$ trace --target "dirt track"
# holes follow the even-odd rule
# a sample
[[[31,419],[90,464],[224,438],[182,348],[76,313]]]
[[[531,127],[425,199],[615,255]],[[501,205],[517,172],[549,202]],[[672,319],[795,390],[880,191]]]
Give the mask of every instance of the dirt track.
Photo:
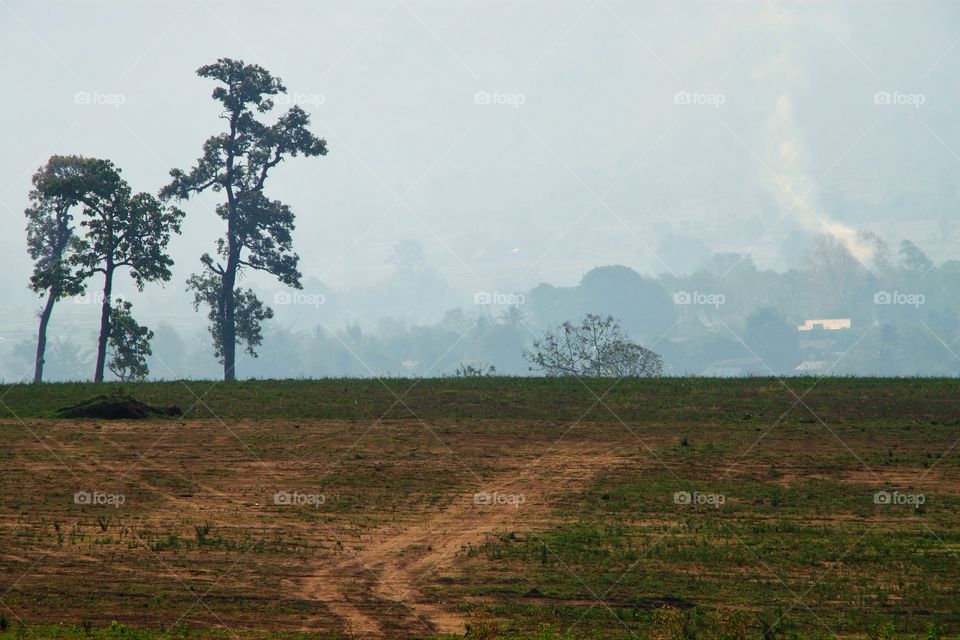
[[[325,421],[277,421],[162,423],[44,421],[26,429],[17,424],[10,426],[21,442],[6,463],[21,470],[8,481],[7,503],[0,533],[10,552],[0,557],[0,574],[16,581],[20,610],[36,621],[85,620],[92,593],[103,619],[138,625],[193,624],[233,630],[240,628],[304,629],[323,635],[345,632],[355,637],[420,637],[434,633],[464,633],[464,623],[483,619],[464,615],[465,600],[436,596],[445,591],[437,577],[458,575],[461,550],[503,533],[523,533],[554,525],[564,499],[583,491],[599,472],[622,463],[629,435],[621,428],[580,432],[544,423],[516,427],[502,423],[460,426],[384,423],[371,430],[368,425]],[[271,499],[277,490],[323,491],[331,501],[322,509],[279,508]],[[127,495],[123,510],[76,506],[72,493],[82,490],[119,491]],[[63,601],[47,608],[31,605],[52,582],[61,586]],[[522,504],[474,504],[475,492],[522,497]],[[148,609],[115,595],[133,593],[149,583],[154,605]],[[260,601],[281,605],[266,618],[247,604]],[[202,542],[195,531],[205,525],[210,533]],[[96,565],[98,581],[87,580]]]
[[[601,469],[617,462],[618,458],[584,450],[565,449],[562,455],[552,454],[535,461],[527,468],[514,468],[477,487],[477,491],[496,492],[513,504],[476,504],[474,494],[459,496],[447,507],[437,512],[425,514],[419,521],[375,532],[358,551],[334,566],[315,566],[315,573],[299,584],[300,596],[321,602],[343,621],[348,632],[359,638],[391,638],[404,631],[414,635],[433,633],[464,634],[466,618],[446,603],[432,600],[421,591],[422,585],[432,578],[454,568],[457,554],[469,546],[482,543],[488,536],[511,531],[524,532],[549,513],[551,505],[570,492],[580,490]],[[390,621],[398,618],[400,626],[390,626]]]

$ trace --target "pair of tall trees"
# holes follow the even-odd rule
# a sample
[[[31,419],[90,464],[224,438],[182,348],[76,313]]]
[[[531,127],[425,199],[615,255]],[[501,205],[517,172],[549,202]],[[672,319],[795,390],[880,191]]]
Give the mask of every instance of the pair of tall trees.
[[[197,70],[198,76],[219,81],[211,96],[222,104],[220,118],[226,122],[226,130],[209,138],[203,145],[203,154],[190,171],[171,170],[171,182],[160,191],[160,200],[147,193],[134,194],[110,161],[70,156],[55,156],[36,173],[27,211],[29,252],[36,263],[30,287],[48,297],[40,316],[34,381],[41,381],[46,331],[56,301],[83,292],[86,280],[97,273],[104,275],[100,330],[94,381],[102,381],[108,342],[120,348],[111,362],[123,372],[137,372],[136,352],[142,353],[150,332],[131,319],[129,302],[114,308],[111,298],[115,272],[126,267],[140,291],[147,282],[169,280],[172,261],[165,252],[172,233],[179,233],[183,212],[163,202],[186,200],[208,189],[225,195],[225,201],[216,207],[216,214],[226,222],[226,234],[216,242],[216,257],[208,253],[201,257],[202,271],[188,278],[188,289],[194,292],[194,307],[207,306],[215,353],[224,366],[224,380],[236,379],[236,346],[243,343],[253,356],[262,341],[261,322],[273,315],[251,290],[236,286],[244,268],[268,272],[290,287],[301,288],[297,254],[292,250],[293,212],[288,206],[265,195],[264,188],[270,171],[288,157],[326,155],[326,142],[309,132],[309,115],[296,105],[269,126],[256,118],[274,107],[272,97],[287,91],[282,82],[260,66],[225,58]],[[75,233],[74,218],[78,211],[83,234]]]
[[[136,341],[125,340],[120,327],[139,328],[131,316],[129,303],[115,307],[111,296],[117,272],[126,268],[140,291],[147,282],[169,280],[172,261],[165,253],[172,233],[178,233],[183,212],[173,207],[166,207],[154,196],[143,192],[134,194],[113,163],[107,160],[59,155],[53,157],[35,173],[27,215],[28,250],[35,263],[30,287],[39,294],[46,293],[46,303],[40,315],[34,377],[35,383],[42,380],[47,328],[56,302],[65,297],[82,293],[88,279],[100,273],[103,277],[101,313],[94,380],[101,383],[106,368],[108,342],[115,347],[114,368],[124,376],[132,372],[123,362],[130,359],[142,345]],[[112,324],[117,325],[117,331],[111,331]]]

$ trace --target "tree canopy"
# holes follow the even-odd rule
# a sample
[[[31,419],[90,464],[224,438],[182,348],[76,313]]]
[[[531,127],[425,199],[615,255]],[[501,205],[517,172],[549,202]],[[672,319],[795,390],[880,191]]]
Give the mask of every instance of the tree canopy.
[[[533,370],[539,370],[550,376],[626,377],[631,376],[650,377],[662,374],[662,358],[652,351],[631,341],[623,332],[618,321],[611,316],[604,317],[587,313],[578,326],[568,321],[564,323],[555,331],[547,331],[542,338],[534,341],[532,350],[524,353]]]
[[[222,57],[216,63],[198,68],[197,75],[221,83],[212,91],[212,97],[222,105],[220,118],[226,122],[226,131],[211,136],[203,145],[203,153],[190,171],[171,169],[171,182],[161,190],[161,198],[183,200],[207,190],[225,194],[225,201],[216,207],[216,214],[227,223],[226,234],[216,241],[216,257],[208,253],[201,256],[202,273],[193,275],[187,283],[195,291],[195,302],[209,305],[210,332],[227,380],[235,379],[235,348],[238,343],[245,344],[249,353],[254,354],[261,333],[260,322],[272,315],[251,289],[243,290],[236,286],[243,269],[248,268],[269,273],[288,286],[300,288],[299,256],[291,248],[295,217],[289,206],[266,196],[264,190],[270,171],[288,157],[326,155],[326,141],[309,132],[309,114],[295,105],[271,124],[262,123],[257,117],[274,109],[273,97],[286,91],[282,82],[260,66]]]

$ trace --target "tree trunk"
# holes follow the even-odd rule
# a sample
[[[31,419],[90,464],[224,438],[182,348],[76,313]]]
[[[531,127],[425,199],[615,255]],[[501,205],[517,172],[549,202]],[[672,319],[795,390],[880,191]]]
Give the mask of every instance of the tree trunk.
[[[231,265],[232,260],[228,260],[228,264],[221,279],[221,301],[222,307],[221,316],[223,320],[221,330],[224,370],[224,381],[232,381],[236,379],[235,363],[236,349],[235,300],[234,294],[236,275],[236,265]]]
[[[237,136],[237,125],[240,115],[240,109],[234,109],[231,115],[229,141],[227,148],[226,171],[226,188],[228,213],[227,224],[227,240],[228,246],[227,263],[221,277],[220,305],[221,333],[225,381],[234,381],[236,377],[235,365],[236,345],[235,302],[234,292],[240,252],[236,237],[237,217],[237,202],[234,190],[234,181],[235,143]]]
[[[100,331],[98,341],[96,368],[94,378],[94,382],[103,382],[107,344],[110,331],[110,316],[111,304],[113,267],[107,267],[105,275],[105,281],[103,291],[103,301],[101,311]]]
[[[46,343],[46,334],[48,325],[56,299],[55,292],[51,291],[48,296],[45,306],[40,315],[40,320],[35,361],[35,370],[33,382],[36,384],[42,383]]]

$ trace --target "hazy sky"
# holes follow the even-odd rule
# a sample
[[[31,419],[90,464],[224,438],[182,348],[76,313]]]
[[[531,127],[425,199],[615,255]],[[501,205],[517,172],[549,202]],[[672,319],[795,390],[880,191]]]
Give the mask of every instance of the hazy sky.
[[[221,130],[210,81],[195,77],[195,68],[225,56],[258,63],[283,79],[294,99],[313,116],[313,130],[329,141],[328,157],[287,161],[274,175],[267,192],[291,205],[299,217],[295,241],[304,274],[341,290],[372,283],[388,274],[390,246],[405,239],[421,242],[430,263],[468,299],[476,289],[524,290],[542,281],[570,285],[593,266],[621,263],[648,274],[686,271],[710,251],[749,251],[760,266],[784,268],[804,237],[829,230],[852,243],[854,230],[874,230],[892,242],[910,236],[936,258],[959,257],[960,122],[956,117],[960,63],[960,6],[955,2],[746,2],[491,1],[181,2],[0,0],[0,44],[5,92],[0,108],[6,132],[0,163],[0,283],[8,314],[31,308],[22,214],[32,173],[53,153],[75,153],[115,160],[135,190],[158,191],[171,168],[192,166],[206,137]],[[183,282],[223,230],[210,198],[189,203],[183,234],[174,241],[175,275],[166,288],[182,296]]]

